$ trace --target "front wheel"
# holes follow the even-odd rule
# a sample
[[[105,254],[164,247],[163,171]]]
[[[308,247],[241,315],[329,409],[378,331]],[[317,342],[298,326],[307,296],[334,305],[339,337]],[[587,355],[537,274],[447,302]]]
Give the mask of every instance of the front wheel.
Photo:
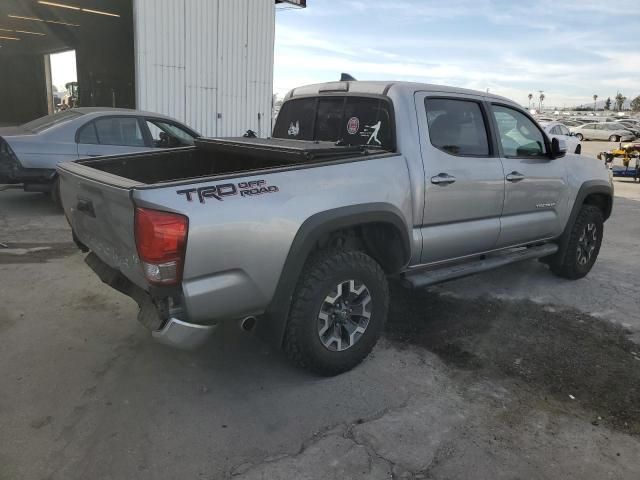
[[[386,321],[389,301],[388,285],[384,272],[377,262],[363,252],[355,251],[322,251],[310,258],[298,282],[293,298],[285,334],[284,349],[290,359],[298,365],[321,375],[331,376],[350,370],[361,362],[370,352],[380,336]]]
[[[609,141],[612,142],[619,142],[620,138],[620,137],[616,135],[613,135],[609,137]]]
[[[576,147],[575,152],[575,154],[581,154],[581,146],[579,143]]]
[[[569,279],[578,279],[587,275],[593,266],[599,253],[603,236],[604,217],[602,212],[598,207],[590,205],[583,205],[577,217],[569,235],[569,239],[563,251],[558,252],[555,260],[551,261],[550,265],[553,273],[561,277]]]
[[[584,140],[584,136],[580,133],[578,133],[577,135],[576,133],[576,137],[579,141],[583,141]]]

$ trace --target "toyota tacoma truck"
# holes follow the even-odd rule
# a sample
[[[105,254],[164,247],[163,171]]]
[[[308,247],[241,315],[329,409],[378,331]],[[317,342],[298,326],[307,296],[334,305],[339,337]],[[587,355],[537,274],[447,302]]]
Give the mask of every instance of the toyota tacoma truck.
[[[527,259],[542,259],[554,274],[571,280],[586,276],[596,261],[603,237],[603,224],[612,211],[613,186],[602,162],[568,153],[562,140],[551,140],[525,110],[508,99],[482,92],[417,83],[348,81],[298,87],[287,94],[270,138],[199,139],[193,147],[82,160],[60,164],[61,200],[76,243],[87,255],[86,262],[104,282],[136,300],[140,307],[138,318],[162,342],[181,347],[200,346],[221,322],[237,322],[281,347],[297,365],[330,376],[351,369],[368,355],[383,330],[389,303],[388,279],[395,279],[408,287],[420,288]]]

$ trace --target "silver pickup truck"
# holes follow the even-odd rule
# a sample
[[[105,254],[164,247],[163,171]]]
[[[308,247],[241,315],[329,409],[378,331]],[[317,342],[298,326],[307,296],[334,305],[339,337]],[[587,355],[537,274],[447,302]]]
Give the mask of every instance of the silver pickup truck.
[[[354,367],[368,355],[384,327],[389,302],[388,277],[415,289],[535,257],[548,264],[553,273],[572,280],[586,276],[596,260],[603,236],[603,224],[612,211],[613,188],[607,169],[596,160],[567,153],[562,141],[550,140],[523,108],[504,98],[474,91],[425,84],[351,81],[312,85],[294,89],[287,95],[270,138],[200,139],[194,147],[84,160],[60,164],[61,200],[78,247],[91,252],[85,260],[104,282],[135,299],[140,306],[139,320],[162,342],[185,347],[199,346],[221,322],[236,321],[282,347],[294,362],[320,374],[333,375]]]

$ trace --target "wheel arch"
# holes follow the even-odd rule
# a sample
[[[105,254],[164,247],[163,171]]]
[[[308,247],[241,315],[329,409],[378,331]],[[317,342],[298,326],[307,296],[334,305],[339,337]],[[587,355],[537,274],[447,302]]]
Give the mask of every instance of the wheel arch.
[[[292,296],[301,273],[308,258],[318,247],[319,242],[337,232],[357,231],[363,241],[364,251],[378,261],[387,274],[400,272],[409,263],[411,256],[411,247],[409,229],[399,209],[391,204],[380,203],[354,205],[320,212],[309,217],[298,229],[290,248],[273,297],[265,313],[265,321],[258,323],[257,330],[258,334],[280,348],[284,335]],[[382,248],[389,245],[385,242],[392,242],[391,248]]]
[[[596,206],[602,210],[605,222],[610,217],[613,204],[613,187],[608,183],[602,180],[591,180],[583,183],[579,190],[574,202],[569,216],[563,232],[558,241],[559,247],[559,252],[564,252],[569,241],[570,234],[579,212],[583,205],[591,205]]]

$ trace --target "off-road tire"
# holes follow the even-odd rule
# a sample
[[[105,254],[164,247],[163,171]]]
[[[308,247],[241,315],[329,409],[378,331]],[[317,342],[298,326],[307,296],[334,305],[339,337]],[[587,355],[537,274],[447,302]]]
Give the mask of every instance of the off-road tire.
[[[609,137],[609,141],[612,142],[618,142],[620,141],[620,137],[616,135],[613,135]]]
[[[577,132],[576,137],[579,141],[583,141],[584,140],[584,136],[580,133],[578,133]]]
[[[602,212],[598,207],[590,205],[583,205],[580,210],[576,218],[575,222],[569,235],[569,239],[564,250],[558,253],[555,259],[550,262],[551,269],[554,274],[561,277],[574,280],[579,279],[587,275],[593,266],[597,258],[601,245],[603,234],[604,217]],[[593,253],[585,264],[580,264],[578,258],[578,250],[581,238],[590,223],[596,226],[596,236]]]
[[[361,251],[326,250],[312,255],[305,266],[294,292],[286,329],[283,347],[289,359],[297,365],[320,375],[331,376],[350,370],[366,358],[376,343],[383,330],[388,312],[389,296],[388,283],[384,272],[378,263]],[[332,351],[323,344],[318,333],[318,316],[326,297],[336,285],[352,279],[358,280],[366,285],[371,297],[371,314],[368,325],[361,337],[348,348],[341,351]]]

